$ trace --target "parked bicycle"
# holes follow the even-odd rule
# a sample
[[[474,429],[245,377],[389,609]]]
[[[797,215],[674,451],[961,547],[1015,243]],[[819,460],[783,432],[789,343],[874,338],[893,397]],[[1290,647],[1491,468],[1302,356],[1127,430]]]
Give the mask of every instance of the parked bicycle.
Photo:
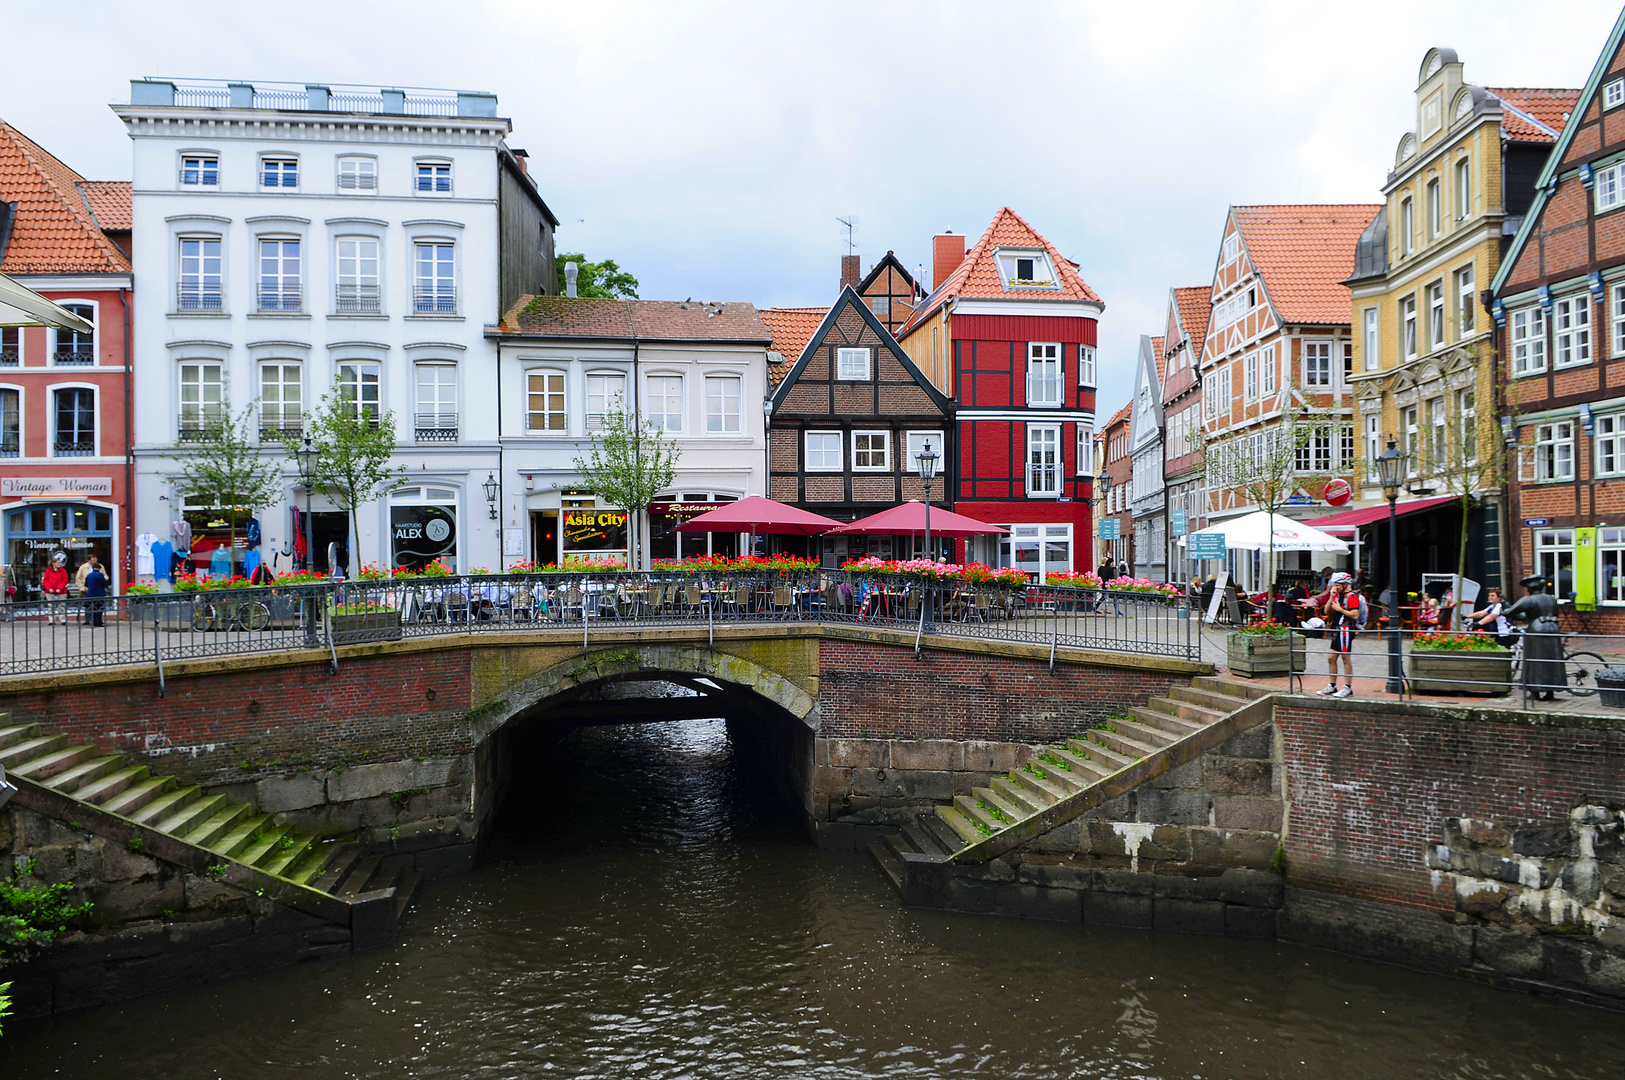
[[[222,598],[218,600],[199,600],[193,605],[192,626],[194,631],[228,630],[259,631],[266,629],[271,617],[269,607],[258,599],[228,601]]]
[[[1595,681],[1597,672],[1609,665],[1598,653],[1581,650],[1569,650],[1565,642],[1563,646],[1564,684],[1561,688],[1572,696],[1583,697],[1595,695],[1599,689]],[[1511,647],[1512,656],[1511,661],[1512,682],[1514,686],[1522,685],[1524,677],[1524,643],[1526,630],[1514,629],[1515,639]]]

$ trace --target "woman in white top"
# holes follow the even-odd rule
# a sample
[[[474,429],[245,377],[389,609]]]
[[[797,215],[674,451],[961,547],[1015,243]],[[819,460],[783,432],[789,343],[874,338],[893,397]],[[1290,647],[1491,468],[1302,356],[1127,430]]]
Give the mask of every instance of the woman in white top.
[[[1494,634],[1498,643],[1505,647],[1510,647],[1515,639],[1509,622],[1503,613],[1503,602],[1499,588],[1492,587],[1487,590],[1487,606],[1482,610],[1473,612],[1469,617],[1475,625],[1476,629]]]

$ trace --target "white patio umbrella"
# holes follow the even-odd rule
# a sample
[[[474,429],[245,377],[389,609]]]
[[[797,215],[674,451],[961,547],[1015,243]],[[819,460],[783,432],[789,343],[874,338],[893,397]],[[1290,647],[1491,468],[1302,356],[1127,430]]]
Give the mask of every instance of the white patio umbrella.
[[[88,334],[93,333],[94,327],[87,321],[22,285],[6,275],[0,274],[0,326],[45,326]]]
[[[1280,552],[1298,551],[1348,553],[1349,544],[1332,535],[1285,516],[1260,511],[1202,529],[1189,536],[1223,534],[1227,549],[1260,551],[1270,549]],[[1180,538],[1179,545],[1185,547],[1188,536]]]

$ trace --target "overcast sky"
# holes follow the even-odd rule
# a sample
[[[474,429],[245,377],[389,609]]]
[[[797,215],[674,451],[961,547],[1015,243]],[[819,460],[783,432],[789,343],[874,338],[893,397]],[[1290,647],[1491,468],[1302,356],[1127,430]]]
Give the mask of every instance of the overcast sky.
[[[1413,89],[1422,54],[1434,44],[1456,48],[1471,82],[1492,86],[1582,86],[1619,9],[1579,0],[1232,4],[821,2],[636,4],[475,0],[248,4],[82,1],[69,9],[11,0],[3,17],[9,47],[0,69],[0,115],[92,179],[129,178],[130,143],[107,103],[127,100],[129,78],[149,75],[447,87],[493,91],[560,225],[559,248],[615,259],[640,278],[642,297],[751,301],[761,306],[827,304],[834,298],[846,232],[835,219],[857,215],[856,247],[866,266],[891,248],[910,267],[929,260],[929,237],[946,229],[978,237],[1000,205],[1012,205],[1074,262],[1107,304],[1101,327],[1101,416],[1128,399],[1138,335],[1162,331],[1168,287],[1208,282],[1228,203],[1374,202],[1400,136],[1414,124]]]

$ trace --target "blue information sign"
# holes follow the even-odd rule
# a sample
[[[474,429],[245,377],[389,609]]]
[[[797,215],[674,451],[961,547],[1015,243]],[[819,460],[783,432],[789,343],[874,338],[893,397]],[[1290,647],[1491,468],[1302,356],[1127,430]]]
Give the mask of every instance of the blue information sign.
[[[1171,535],[1177,537],[1186,535],[1187,529],[1186,511],[1182,508],[1173,508],[1170,512],[1170,521]]]
[[[1199,533],[1188,536],[1187,543],[1189,557],[1202,559],[1211,558],[1223,559],[1226,555],[1226,536],[1221,533]]]
[[[1099,535],[1102,540],[1120,540],[1119,518],[1100,518],[1099,525]]]

